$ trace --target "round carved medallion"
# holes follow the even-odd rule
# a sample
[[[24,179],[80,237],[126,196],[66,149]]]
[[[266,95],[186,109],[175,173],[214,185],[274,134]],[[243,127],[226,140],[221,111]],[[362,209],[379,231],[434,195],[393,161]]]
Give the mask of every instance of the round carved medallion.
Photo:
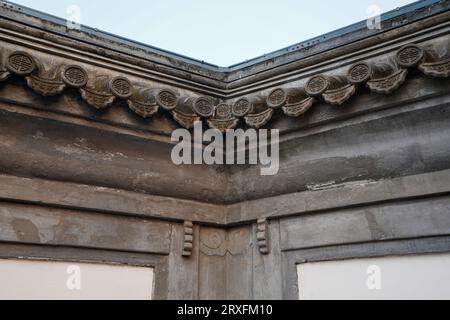
[[[164,90],[160,90],[156,96],[156,99],[159,105],[163,108],[167,110],[172,110],[176,108],[178,104],[178,98],[175,92],[171,90],[167,89],[162,89]]]
[[[117,77],[113,79],[112,79],[110,83],[110,88],[113,94],[117,96],[117,97],[124,98],[124,99],[129,98],[132,94],[132,86],[131,82],[127,79],[123,77]]]
[[[278,88],[279,89],[274,89],[269,95],[267,99],[267,105],[271,108],[278,108],[282,106],[286,101],[287,97],[285,90]]]
[[[70,65],[66,67],[65,67],[63,71],[62,72],[62,78],[63,82],[69,86],[77,88],[80,88],[86,85],[88,78],[87,72],[82,68],[78,66],[74,65]]]
[[[398,65],[405,68],[413,67],[419,64],[422,60],[424,56],[424,50],[419,47],[415,45],[409,45],[404,47],[397,53],[396,58]]]
[[[193,110],[200,116],[204,118],[209,118],[213,116],[214,112],[214,108],[211,102],[207,98],[202,97],[198,98],[194,101]]]
[[[348,79],[350,83],[355,84],[359,84],[367,82],[370,79],[371,75],[371,67],[366,63],[362,62],[356,64],[351,67],[348,73]]]
[[[34,59],[26,52],[16,51],[11,54],[8,58],[6,66],[9,71],[14,74],[21,76],[25,76],[30,74],[35,70],[36,66]]]
[[[242,98],[238,100],[237,100],[235,104],[233,105],[232,112],[235,117],[240,118],[244,117],[249,114],[252,108],[252,103],[246,98]]]
[[[217,106],[215,111],[216,113],[216,117],[219,119],[231,119],[233,116],[232,112],[232,108],[228,104],[224,103],[222,103]]]
[[[329,81],[328,80],[325,76],[319,75],[315,76],[309,80],[306,86],[306,91],[308,95],[313,96],[317,96],[321,94],[326,91],[329,85]]]

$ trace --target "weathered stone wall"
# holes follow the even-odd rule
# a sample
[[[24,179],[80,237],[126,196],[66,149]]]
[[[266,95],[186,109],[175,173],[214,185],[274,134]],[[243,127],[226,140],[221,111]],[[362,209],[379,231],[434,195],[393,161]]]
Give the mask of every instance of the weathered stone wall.
[[[450,251],[450,66],[449,1],[442,1],[422,10],[405,13],[383,22],[385,30],[375,34],[363,29],[266,61],[224,70],[122,43],[114,39],[98,37],[87,31],[66,31],[55,22],[7,8],[0,9],[0,55],[0,258],[38,259],[146,266],[155,267],[156,299],[297,299],[296,265],[305,262]],[[279,175],[260,177],[258,166],[175,166],[171,160],[170,132],[179,127],[188,127],[201,118],[209,127],[264,127],[281,130]],[[85,75],[87,79],[79,88],[74,84]],[[213,109],[220,115],[206,116]],[[74,64],[78,69],[66,72]]]

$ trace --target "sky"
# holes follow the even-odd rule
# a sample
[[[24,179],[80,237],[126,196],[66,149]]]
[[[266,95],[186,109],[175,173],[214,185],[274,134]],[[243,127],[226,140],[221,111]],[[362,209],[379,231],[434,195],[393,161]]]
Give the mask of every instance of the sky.
[[[123,1],[99,0],[13,0],[12,2],[70,20],[73,11],[67,10],[74,5],[80,9],[80,16],[82,24],[193,58],[221,66],[228,66],[275,51],[368,18],[374,5],[378,6],[383,13],[416,1],[412,0],[258,0],[129,0]]]

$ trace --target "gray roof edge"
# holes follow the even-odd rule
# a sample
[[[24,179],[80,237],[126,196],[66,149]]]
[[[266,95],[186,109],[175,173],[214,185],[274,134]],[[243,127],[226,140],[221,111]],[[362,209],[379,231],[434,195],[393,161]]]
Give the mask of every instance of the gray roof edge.
[[[182,61],[204,67],[217,71],[221,71],[222,67],[197,59],[146,44],[141,42],[100,30],[99,29],[81,24],[80,27],[80,32],[93,35],[122,44],[126,44],[137,48],[141,48],[147,50]],[[36,10],[10,1],[0,0],[0,9],[3,6],[10,10],[43,20],[50,22],[56,25],[63,26],[67,26],[67,20],[59,17]],[[0,17],[4,17],[1,11],[0,12]],[[27,24],[22,21],[18,21],[25,24]],[[54,32],[54,30],[50,30],[48,31]]]
[[[81,32],[99,37],[107,40],[141,49],[147,50],[163,56],[217,72],[232,72],[252,66],[268,60],[277,58],[296,51],[295,48],[309,45],[312,42],[316,43],[325,42],[360,30],[368,27],[365,20],[340,29],[310,39],[270,53],[227,67],[220,67],[214,64],[209,63],[139,42],[86,26],[81,26]],[[10,10],[44,20],[60,26],[66,26],[67,20],[51,15],[7,1],[0,0],[0,6],[6,7]],[[398,17],[414,11],[435,5],[441,3],[449,3],[449,0],[421,0],[402,7],[382,14],[381,21],[384,21]],[[429,15],[436,14],[431,12]],[[0,16],[3,16],[1,10]],[[71,37],[77,40],[77,38]]]
[[[232,65],[228,67],[229,71],[234,71],[242,68],[249,67],[255,64],[263,62],[267,60],[273,59],[295,51],[297,51],[292,49],[298,49],[309,46],[312,43],[317,44],[367,28],[367,20],[363,20],[361,21],[325,34],[320,35],[309,39],[269,53]],[[440,3],[449,2],[449,0],[421,0],[416,2],[409,4],[382,14],[380,22],[382,22],[393,19],[414,11],[432,6]],[[380,32],[386,31],[385,29]]]

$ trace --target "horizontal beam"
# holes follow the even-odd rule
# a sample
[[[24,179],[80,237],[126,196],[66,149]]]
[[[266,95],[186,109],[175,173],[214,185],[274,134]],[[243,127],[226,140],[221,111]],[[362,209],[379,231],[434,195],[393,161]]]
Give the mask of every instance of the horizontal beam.
[[[222,206],[173,198],[162,197],[106,188],[69,183],[0,175],[0,200],[4,201],[95,212],[107,214],[136,217],[144,219],[154,219],[182,223],[187,220],[200,224],[229,227],[254,223],[261,218],[275,219],[295,217],[313,213],[357,207],[369,206],[374,204],[439,196],[450,193],[450,170],[441,171],[380,181],[360,181],[331,186],[327,189],[297,193]]]

